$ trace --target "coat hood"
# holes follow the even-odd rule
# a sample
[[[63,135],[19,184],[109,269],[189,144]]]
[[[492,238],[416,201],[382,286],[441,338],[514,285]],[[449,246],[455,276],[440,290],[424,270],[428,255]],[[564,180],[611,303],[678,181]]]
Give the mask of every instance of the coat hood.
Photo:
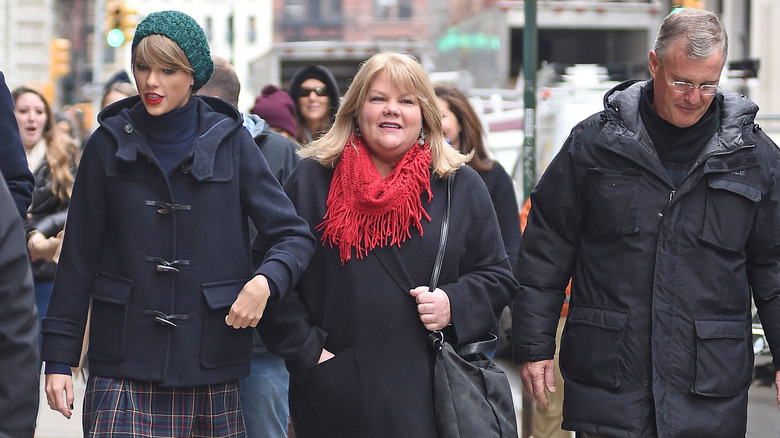
[[[224,99],[199,95],[191,97],[197,100],[197,108],[199,124],[197,135],[193,147],[192,175],[200,181],[214,177],[214,155],[222,142],[238,129],[243,129],[243,117],[239,111]],[[148,156],[154,156],[142,132],[143,128],[141,121],[146,111],[139,96],[132,96],[109,105],[98,114],[99,129],[104,129],[117,143],[116,157],[120,160],[128,162],[135,161],[139,152]]]
[[[759,107],[743,95],[727,90],[721,90],[715,97],[712,104],[720,105],[722,117],[721,124],[717,137],[717,142],[707,147],[725,150],[732,150],[756,143],[751,129]],[[616,131],[633,138],[645,146],[653,144],[641,119],[639,107],[643,90],[652,90],[653,81],[639,81],[633,80],[619,84],[606,93],[603,100],[606,119],[617,123]]]
[[[320,80],[326,85],[328,96],[330,100],[330,105],[332,118],[331,121],[335,120],[336,113],[339,107],[341,94],[338,84],[330,71],[324,67],[319,65],[309,65],[297,71],[290,81],[289,93],[295,102],[296,110],[298,110],[298,95],[302,84],[306,79],[313,78]]]

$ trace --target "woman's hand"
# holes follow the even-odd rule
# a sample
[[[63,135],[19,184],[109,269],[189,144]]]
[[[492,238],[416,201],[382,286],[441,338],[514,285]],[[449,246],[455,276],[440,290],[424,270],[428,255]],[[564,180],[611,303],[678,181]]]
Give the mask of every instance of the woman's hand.
[[[441,330],[451,323],[451,314],[450,303],[447,293],[437,287],[432,293],[427,286],[420,286],[411,290],[410,294],[415,298],[420,319],[427,330]]]
[[[34,261],[41,259],[48,261],[54,261],[54,256],[61,243],[61,238],[57,237],[46,238],[43,234],[37,231],[35,231],[29,234],[27,243],[31,261]]]
[[[244,286],[229,310],[229,314],[225,318],[225,323],[235,329],[251,327],[256,327],[264,312],[271,292],[266,277],[262,275],[256,275],[248,282]]]
[[[73,405],[75,397],[71,375],[55,374],[46,374],[45,379],[45,389],[48,406],[53,410],[60,412],[64,416],[70,420],[74,407]]]

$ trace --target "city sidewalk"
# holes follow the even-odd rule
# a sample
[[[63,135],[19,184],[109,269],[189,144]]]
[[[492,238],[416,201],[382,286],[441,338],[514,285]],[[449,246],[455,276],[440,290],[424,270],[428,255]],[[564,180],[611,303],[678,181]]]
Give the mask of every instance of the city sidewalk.
[[[69,420],[63,416],[59,412],[51,410],[47,405],[44,387],[45,383],[45,379],[43,374],[41,374],[40,385],[40,397],[35,438],[78,438],[82,437],[82,430],[81,415],[84,395],[86,384],[82,377],[74,379],[74,390],[75,396],[73,416]]]

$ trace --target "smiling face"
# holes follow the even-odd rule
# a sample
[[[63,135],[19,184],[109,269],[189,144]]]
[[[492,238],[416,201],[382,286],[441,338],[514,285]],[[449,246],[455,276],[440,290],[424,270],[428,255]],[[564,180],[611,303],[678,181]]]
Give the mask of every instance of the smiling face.
[[[679,40],[672,44],[663,64],[654,51],[649,52],[649,66],[650,72],[654,79],[654,106],[657,113],[661,118],[678,127],[683,128],[691,126],[700,120],[707,110],[714,99],[714,95],[702,95],[699,89],[695,89],[682,93],[675,91],[669,83],[677,81],[688,82],[696,86],[711,84],[718,85],[724,61],[722,52],[716,50],[707,58],[700,60],[691,59],[685,56],[685,40]]]
[[[318,127],[319,124],[326,124],[330,123],[331,117],[329,111],[330,100],[327,94],[326,85],[320,80],[313,78],[308,78],[301,83],[298,99],[298,106],[300,114],[308,127]],[[321,90],[324,95],[320,96],[315,90]]]
[[[15,102],[14,111],[24,147],[28,150],[33,148],[40,140],[44,134],[47,119],[45,103],[37,94],[30,92],[24,92],[18,96]]]
[[[357,121],[363,140],[368,147],[375,165],[383,177],[389,174],[393,166],[417,140],[423,127],[422,111],[417,97],[413,94],[399,90],[390,81],[386,73],[379,74],[369,88],[358,114]]]

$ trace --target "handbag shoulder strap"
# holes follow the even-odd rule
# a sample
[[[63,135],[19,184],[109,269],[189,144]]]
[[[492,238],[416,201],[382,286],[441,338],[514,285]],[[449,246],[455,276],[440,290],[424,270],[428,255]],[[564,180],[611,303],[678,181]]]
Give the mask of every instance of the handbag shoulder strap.
[[[429,291],[434,291],[437,286],[440,273],[446,248],[451,206],[451,195],[455,172],[448,175],[447,188],[447,203],[443,218],[439,245],[429,287]],[[484,352],[488,352],[497,348],[497,337],[490,333],[490,338],[461,346],[456,351],[462,356]],[[444,336],[440,330],[432,331],[439,343],[443,342]]]
[[[433,269],[429,287],[429,291],[433,292],[437,286],[440,273],[446,248],[447,239],[451,206],[451,195],[452,187],[455,175],[454,171],[448,176],[447,187],[447,205],[443,216],[442,223],[439,245],[437,254]]]

